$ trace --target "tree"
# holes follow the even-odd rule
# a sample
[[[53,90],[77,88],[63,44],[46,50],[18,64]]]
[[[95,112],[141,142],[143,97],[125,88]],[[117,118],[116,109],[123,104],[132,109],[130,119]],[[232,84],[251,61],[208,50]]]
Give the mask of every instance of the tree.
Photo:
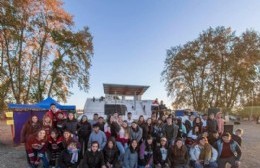
[[[86,91],[89,87],[89,69],[91,65],[91,58],[93,54],[92,36],[89,32],[89,28],[85,27],[77,32],[73,32],[73,19],[71,15],[62,8],[63,4],[61,0],[46,0],[42,1],[34,0],[5,0],[0,2],[0,92],[0,97],[5,101],[14,101],[17,103],[30,103],[40,101],[46,96],[53,96],[66,103],[67,97],[72,94],[69,90],[75,82],[81,90]]]
[[[260,37],[258,33],[252,30],[248,30],[238,37],[230,28],[220,27],[214,28],[216,29],[210,28],[200,34],[198,38],[181,46],[172,47],[171,49],[167,50],[167,55],[164,69],[162,73],[162,78],[165,83],[168,95],[173,97],[173,105],[177,107],[180,105],[191,106],[197,110],[204,110],[210,107],[220,107],[228,109],[241,104],[241,100],[246,101],[250,98],[251,91],[260,86],[256,79],[260,77],[260,73],[255,70],[255,66],[259,64],[260,60]]]

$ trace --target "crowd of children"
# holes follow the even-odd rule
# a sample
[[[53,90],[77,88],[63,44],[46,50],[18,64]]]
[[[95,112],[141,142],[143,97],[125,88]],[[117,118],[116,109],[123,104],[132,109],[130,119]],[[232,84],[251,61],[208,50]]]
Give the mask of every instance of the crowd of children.
[[[126,121],[116,112],[107,118],[107,122],[96,114],[93,116],[93,120],[89,122],[87,116],[83,115],[79,121],[75,118],[73,113],[66,114],[59,110],[52,104],[50,109],[44,116],[41,122],[37,116],[33,116],[24,125],[21,138],[25,145],[28,163],[31,168],[39,167],[39,163],[45,168],[49,167],[64,168],[145,168],[186,168],[190,167],[197,168],[224,168],[227,162],[233,167],[240,167],[240,158],[242,153],[240,148],[242,143],[241,136],[244,130],[238,129],[233,135],[224,131],[224,121],[221,116],[220,112],[216,114],[204,115],[201,117],[192,115],[181,118],[176,118],[172,115],[163,115],[157,116],[157,113],[153,113],[151,117],[146,119],[141,115],[138,120],[132,120],[132,114],[128,112]]]

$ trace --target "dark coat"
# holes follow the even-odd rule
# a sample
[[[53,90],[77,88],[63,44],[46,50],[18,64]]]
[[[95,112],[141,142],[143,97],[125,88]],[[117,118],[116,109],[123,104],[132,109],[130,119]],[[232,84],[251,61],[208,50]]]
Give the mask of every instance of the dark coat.
[[[160,166],[165,166],[165,165],[167,162],[168,159],[167,156],[165,160],[163,160],[161,151],[160,148],[162,147],[157,147],[154,152],[153,157],[154,163],[155,165],[160,164],[162,165]],[[167,152],[168,153],[168,149]],[[168,156],[168,154],[166,155]]]
[[[88,139],[91,133],[92,129],[91,125],[90,123],[86,121],[87,122],[80,122],[78,125],[78,134],[79,138]]]
[[[76,119],[71,120],[67,119],[67,120],[64,124],[64,128],[65,130],[69,130],[72,134],[77,135],[77,131],[78,123]]]
[[[207,122],[207,129],[209,133],[210,133],[214,132],[218,130],[218,127],[217,120],[213,119],[212,121],[212,119],[208,119]]]
[[[117,148],[116,147],[111,149],[106,146],[103,150],[104,160],[105,163],[109,162],[110,164],[114,165],[116,164],[118,160],[119,152]]]
[[[70,152],[66,149],[62,151],[60,156],[59,159],[59,166],[62,168],[77,168],[78,165],[79,159],[78,162],[74,163],[71,163],[72,154],[70,153],[68,153]]]
[[[178,149],[175,147],[176,148],[175,150],[173,146],[171,150],[170,148],[168,151],[168,159],[171,166],[171,167],[184,165],[188,165],[189,160],[189,156],[188,151],[186,147],[186,146],[183,145],[182,149]]]
[[[104,159],[102,151],[99,151],[95,152],[95,153],[90,150],[87,150],[80,164],[79,168],[100,168],[104,165],[105,165]]]

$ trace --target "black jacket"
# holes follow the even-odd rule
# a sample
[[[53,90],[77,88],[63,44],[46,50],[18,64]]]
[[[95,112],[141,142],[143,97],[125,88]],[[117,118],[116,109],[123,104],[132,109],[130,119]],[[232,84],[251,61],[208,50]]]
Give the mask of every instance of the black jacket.
[[[91,125],[90,123],[86,121],[87,122],[80,122],[78,125],[78,134],[79,138],[88,139],[91,133],[92,129]]]
[[[87,150],[80,164],[79,168],[100,168],[104,165],[105,165],[104,159],[102,151],[93,152],[89,149],[90,150]]]
[[[60,156],[59,159],[59,164],[60,168],[70,168],[68,167],[73,168],[77,168],[78,165],[79,159],[78,162],[73,164],[74,163],[71,163],[72,154],[70,153],[68,153],[70,152],[66,149],[62,151]]]
[[[114,165],[116,164],[118,160],[119,152],[117,148],[113,148],[111,149],[106,146],[103,150],[104,157],[104,161],[105,163],[109,162],[110,164]]]

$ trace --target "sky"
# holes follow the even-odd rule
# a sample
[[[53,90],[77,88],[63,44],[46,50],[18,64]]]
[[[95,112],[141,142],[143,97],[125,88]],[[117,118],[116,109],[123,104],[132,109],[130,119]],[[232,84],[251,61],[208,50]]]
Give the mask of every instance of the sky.
[[[247,1],[243,0],[238,0],[234,1],[220,0],[215,1],[211,0],[64,0],[64,9],[74,16],[75,26],[72,28],[77,31],[87,26],[93,37],[94,53],[90,70],[90,89],[86,92],[80,91],[76,86],[71,90],[73,94],[68,100],[66,104],[72,105],[76,105],[77,109],[83,109],[87,98],[104,96],[103,83],[142,85],[147,85],[151,87],[144,93],[142,98],[150,100],[157,98],[164,101],[169,108],[172,98],[167,96],[165,84],[161,79],[161,73],[164,68],[164,64],[167,49],[178,45],[182,45],[197,38],[202,31],[212,27],[222,26],[229,27],[239,35],[248,29],[253,29],[260,32],[260,0],[254,0]]]

